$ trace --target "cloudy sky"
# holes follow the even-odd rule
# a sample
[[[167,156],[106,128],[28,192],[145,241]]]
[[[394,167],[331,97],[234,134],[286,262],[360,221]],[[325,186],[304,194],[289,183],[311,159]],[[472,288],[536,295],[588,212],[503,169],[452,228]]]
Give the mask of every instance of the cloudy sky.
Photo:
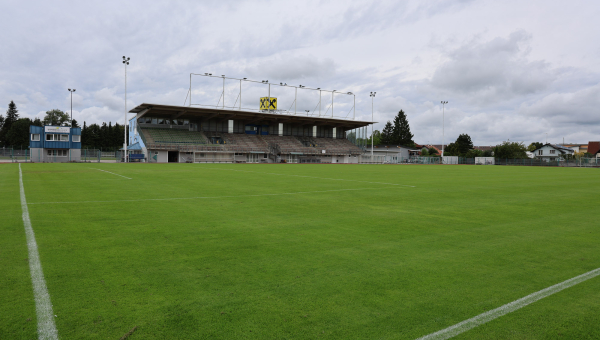
[[[73,116],[80,122],[124,121],[124,69],[121,59],[124,54],[132,59],[128,71],[128,109],[143,102],[184,105],[190,84],[190,73],[209,73],[260,80],[356,93],[356,119],[371,120],[371,91],[377,91],[374,108],[375,129],[379,129],[401,109],[406,112],[417,143],[442,143],[442,100],[450,101],[445,110],[445,141],[452,141],[461,133],[469,134],[476,145],[489,145],[508,140],[529,143],[533,141],[568,142],[586,143],[590,140],[600,140],[600,1],[572,1],[486,1],[397,1],[174,1],[4,1],[0,3],[2,18],[0,22],[0,104],[7,106],[14,99],[22,117],[42,117],[47,109],[70,109],[69,87],[78,89],[73,97]],[[223,85],[221,80],[195,76],[192,80],[192,104],[217,105]],[[243,84],[242,107],[258,108],[259,97],[268,95],[266,86]],[[318,91],[299,91],[297,111],[318,111]],[[352,97],[338,94],[335,98],[334,116],[352,117]],[[293,104],[294,89],[273,86],[271,95],[279,97],[279,109],[289,109]],[[224,104],[232,106],[238,98],[239,82],[227,81]],[[323,94],[321,113],[331,114],[330,94]]]

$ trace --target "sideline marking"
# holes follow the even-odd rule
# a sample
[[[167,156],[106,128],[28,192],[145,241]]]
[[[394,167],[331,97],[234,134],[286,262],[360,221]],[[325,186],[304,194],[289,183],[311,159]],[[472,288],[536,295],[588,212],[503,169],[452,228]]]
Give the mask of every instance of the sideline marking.
[[[221,168],[207,168],[205,169],[218,170],[222,170],[235,171],[252,173],[267,174],[283,176],[288,176],[299,177],[319,179],[331,180],[344,181],[348,181],[373,184],[378,184],[393,185],[398,186],[411,187],[415,188],[417,186],[399,184],[395,183],[374,182],[355,180],[344,179],[332,178],[326,178],[310,176],[299,175],[287,174],[273,173],[263,172],[251,171],[231,169]]]
[[[416,340],[437,340],[448,339],[474,328],[493,320],[506,314],[510,313],[526,306],[541,299],[559,292],[563,290],[600,275],[600,268],[596,269],[531,294],[507,304],[456,324],[440,331],[419,338]]]
[[[126,178],[127,179],[131,179],[129,180],[133,179],[122,175],[121,175],[108,171],[100,169],[95,168],[91,168],[89,169],[93,169],[109,173],[115,175]]]
[[[28,211],[28,207],[24,190],[22,177],[21,164],[19,164],[20,202],[21,200],[22,217],[25,229],[28,248],[29,263],[34,294],[38,324],[38,339],[58,339],[58,335],[54,320],[54,316],[49,294],[46,285],[39,257],[38,249],[31,223]]]
[[[310,191],[301,192],[279,193],[244,195],[213,196],[182,197],[180,198],[162,198],[140,199],[118,200],[109,200],[87,201],[54,202],[40,202],[28,203],[29,205],[42,204],[64,204],[87,203],[100,203],[123,202],[153,201],[183,200],[204,199],[232,198],[249,197],[277,196],[286,195],[306,194],[315,193],[335,192],[348,191],[371,190],[376,190],[387,189],[385,188],[356,188],[354,189],[338,189],[332,190]]]

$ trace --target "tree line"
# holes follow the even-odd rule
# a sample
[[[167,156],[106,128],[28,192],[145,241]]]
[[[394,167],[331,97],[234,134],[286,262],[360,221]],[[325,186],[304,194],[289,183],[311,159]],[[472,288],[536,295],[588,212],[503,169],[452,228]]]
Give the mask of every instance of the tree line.
[[[29,126],[33,125],[43,127],[44,125],[80,127],[75,119],[71,120],[69,115],[61,110],[55,109],[47,111],[42,121],[38,117],[34,120],[19,117],[18,110],[14,101],[11,101],[6,112],[6,117],[0,114],[0,147],[27,148],[29,145]],[[124,136],[124,126],[117,123],[113,126],[111,122],[108,123],[104,122],[100,125],[96,124],[87,125],[85,121],[82,130],[82,148],[88,148],[110,150],[122,148]]]

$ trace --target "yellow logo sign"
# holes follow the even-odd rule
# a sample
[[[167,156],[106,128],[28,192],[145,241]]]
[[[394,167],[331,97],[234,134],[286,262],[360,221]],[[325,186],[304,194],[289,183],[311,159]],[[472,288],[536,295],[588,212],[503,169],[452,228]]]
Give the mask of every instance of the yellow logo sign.
[[[260,110],[276,110],[277,108],[277,98],[275,97],[261,97],[260,100]],[[270,103],[269,101],[270,98]]]

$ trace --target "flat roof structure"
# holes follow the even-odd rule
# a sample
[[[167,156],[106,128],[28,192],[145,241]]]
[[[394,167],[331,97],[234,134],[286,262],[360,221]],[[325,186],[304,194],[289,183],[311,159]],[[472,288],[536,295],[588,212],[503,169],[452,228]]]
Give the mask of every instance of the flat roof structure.
[[[368,126],[377,122],[352,120],[321,116],[321,117],[296,114],[282,114],[273,111],[269,112],[258,112],[230,109],[211,108],[188,106],[178,106],[158,104],[143,103],[130,110],[129,113],[135,113],[138,119],[148,114],[154,117],[177,119],[199,119],[203,120],[214,119],[228,119],[242,120],[248,123],[257,124],[274,123],[285,123],[301,125],[325,126],[331,126],[346,131]]]

